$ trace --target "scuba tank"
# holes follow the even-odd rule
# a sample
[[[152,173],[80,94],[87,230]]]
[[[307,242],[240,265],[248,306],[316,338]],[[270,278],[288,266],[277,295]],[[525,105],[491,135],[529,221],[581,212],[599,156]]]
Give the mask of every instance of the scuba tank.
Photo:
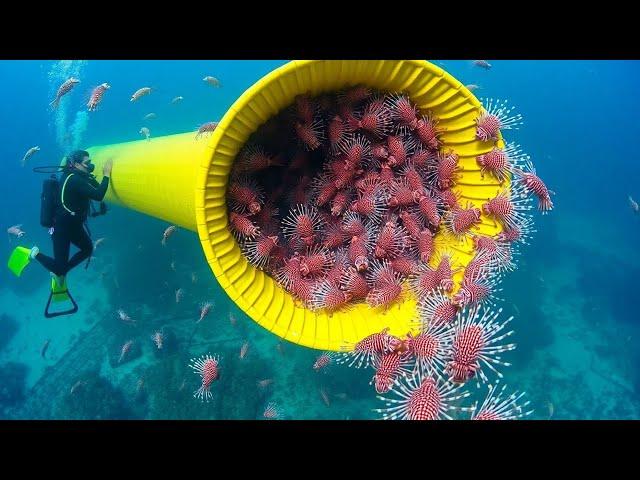
[[[51,177],[43,181],[41,197],[41,203],[40,222],[43,227],[50,228],[54,226],[54,219],[56,211],[59,205],[59,199],[60,187],[58,179],[55,175],[51,175]]]

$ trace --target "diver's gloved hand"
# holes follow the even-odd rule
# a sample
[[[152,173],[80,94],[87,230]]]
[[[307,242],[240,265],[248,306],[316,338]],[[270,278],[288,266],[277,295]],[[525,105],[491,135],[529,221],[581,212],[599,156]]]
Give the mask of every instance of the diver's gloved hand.
[[[95,217],[106,214],[108,210],[106,205],[104,202],[100,202],[100,207],[99,211],[95,211],[95,210],[91,213],[91,217]],[[92,209],[93,211],[93,206]]]

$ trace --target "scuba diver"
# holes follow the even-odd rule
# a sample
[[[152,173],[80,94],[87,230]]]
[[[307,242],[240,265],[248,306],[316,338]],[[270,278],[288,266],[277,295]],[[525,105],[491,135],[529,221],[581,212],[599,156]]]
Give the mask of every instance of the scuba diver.
[[[77,312],[77,305],[66,288],[66,275],[70,270],[91,257],[93,245],[86,223],[88,216],[104,215],[107,211],[106,204],[102,201],[107,191],[112,168],[112,159],[107,160],[103,167],[103,177],[100,185],[92,174],[96,166],[91,163],[90,154],[83,150],[77,150],[68,155],[59,180],[54,177],[44,182],[42,199],[41,224],[49,229],[53,244],[53,258],[45,255],[35,245],[30,249],[20,246],[15,249],[9,261],[9,267],[18,277],[31,260],[35,259],[52,273],[51,292],[44,315],[50,317]],[[54,302],[69,300],[75,305],[71,310],[55,313],[48,312],[52,297]],[[93,211],[91,200],[100,202],[100,212]],[[80,249],[69,259],[71,243]]]

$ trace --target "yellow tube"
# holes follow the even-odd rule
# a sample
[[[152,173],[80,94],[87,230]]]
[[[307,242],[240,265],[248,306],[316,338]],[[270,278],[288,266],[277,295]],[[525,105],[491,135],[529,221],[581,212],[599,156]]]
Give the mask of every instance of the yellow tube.
[[[296,95],[308,93],[313,95],[359,84],[382,90],[406,92],[423,112],[431,111],[445,130],[441,137],[445,149],[451,149],[459,155],[461,169],[454,190],[460,195],[461,203],[471,202],[476,208],[508,186],[508,181],[501,185],[491,176],[481,177],[475,158],[497,146],[502,147],[504,142],[481,142],[475,139],[475,121],[480,114],[481,105],[472,93],[444,70],[426,61],[292,61],[270,73],[250,87],[228,110],[211,136],[196,140],[194,132],[89,149],[99,174],[106,158],[114,157],[112,178],[107,200],[198,232],[207,261],[221,286],[233,301],[250,317],[269,331],[292,342],[318,349],[339,351],[347,349],[366,336],[389,326],[391,334],[400,335],[419,331],[416,316],[416,301],[406,289],[401,300],[387,310],[373,309],[363,303],[330,315],[324,312],[313,312],[298,302],[274,280],[247,262],[229,231],[226,204],[226,189],[231,166],[239,150],[258,127],[292,103]],[[454,264],[465,268],[473,254],[473,244],[469,239],[460,243],[441,229],[436,238],[436,251],[432,264],[442,251],[452,252]],[[477,233],[492,235],[499,233],[500,225],[484,217]],[[458,286],[464,273],[461,268],[453,277]]]
[[[211,159],[211,149],[207,138],[195,139],[195,133],[185,133],[117,144],[91,147],[88,151],[96,168],[96,177],[100,180],[104,161],[112,156],[115,164],[105,200],[163,220],[196,232],[195,199],[194,195],[197,167]]]

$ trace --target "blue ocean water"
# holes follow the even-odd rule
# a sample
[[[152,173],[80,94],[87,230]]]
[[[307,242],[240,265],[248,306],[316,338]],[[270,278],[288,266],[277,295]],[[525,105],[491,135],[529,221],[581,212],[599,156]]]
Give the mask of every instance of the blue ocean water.
[[[275,403],[284,419],[373,419],[381,405],[369,383],[373,371],[336,366],[320,374],[311,368],[319,352],[282,341],[254,323],[232,304],[213,278],[195,233],[179,230],[164,249],[159,242],[167,223],[113,206],[108,215],[90,221],[93,239],[104,238],[87,270],[81,264],[68,278],[81,310],[77,315],[48,320],[41,314],[48,294],[48,274],[38,265],[30,266],[18,280],[6,268],[0,269],[0,418],[146,418],[260,419],[267,403]],[[504,314],[514,316],[516,350],[503,355],[512,365],[504,369],[504,382],[514,389],[525,390],[535,419],[640,419],[640,351],[635,343],[640,337],[634,287],[640,271],[640,257],[637,250],[640,215],[631,210],[627,197],[640,198],[640,170],[634,141],[640,137],[638,84],[640,63],[633,61],[491,61],[491,70],[480,69],[468,61],[434,60],[463,83],[479,85],[476,96],[508,99],[526,119],[523,127],[504,136],[522,145],[553,192],[554,209],[549,215],[534,214],[537,232],[518,258],[519,268],[503,281]],[[0,210],[2,229],[19,223],[27,234],[20,242],[51,252],[50,238],[38,222],[42,176],[31,172],[31,166],[56,164],[71,148],[138,140],[140,128],[147,125],[153,137],[195,130],[202,122],[217,121],[246,88],[286,61],[54,61],[0,61],[1,149],[5,173],[0,178],[6,206]],[[204,404],[191,397],[200,380],[188,367],[189,358],[207,353],[222,355],[221,379],[213,386],[214,401]],[[53,113],[48,106],[61,82],[73,75],[82,80]],[[97,112],[85,111],[90,88],[104,82],[111,84]],[[213,312],[196,327],[200,301],[214,301]],[[150,335],[162,329],[169,345],[161,352],[154,348]],[[134,104],[128,100],[140,86],[151,86],[154,92]],[[121,346],[129,340],[135,341],[126,362],[118,363]],[[1,254],[7,259],[17,240],[7,234]],[[37,144],[41,149],[22,167],[20,161],[27,150]],[[117,309],[124,309],[136,323],[132,326],[117,319]],[[212,88],[201,79],[210,74],[221,80],[221,88]],[[250,342],[246,357],[238,358],[243,343]],[[184,300],[175,302],[175,290],[183,288]],[[171,105],[171,98],[183,95],[184,101]],[[143,120],[152,111],[157,118]]]

